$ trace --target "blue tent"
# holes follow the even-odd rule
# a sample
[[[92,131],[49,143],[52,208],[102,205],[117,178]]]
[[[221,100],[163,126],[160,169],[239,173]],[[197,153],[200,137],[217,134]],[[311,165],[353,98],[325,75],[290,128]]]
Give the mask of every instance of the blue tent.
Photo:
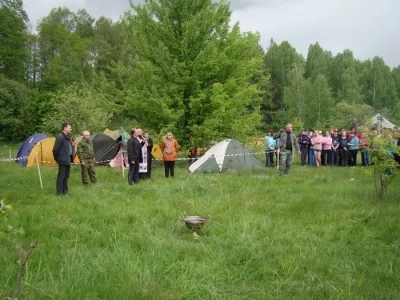
[[[16,158],[16,162],[22,166],[26,166],[28,158],[29,155],[33,147],[40,141],[46,138],[48,138],[49,137],[45,134],[38,133],[30,136],[23,142],[19,150]]]

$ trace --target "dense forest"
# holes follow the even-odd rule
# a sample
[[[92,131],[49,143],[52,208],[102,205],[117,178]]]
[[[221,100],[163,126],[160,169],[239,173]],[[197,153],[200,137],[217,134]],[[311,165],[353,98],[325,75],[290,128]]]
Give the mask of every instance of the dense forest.
[[[29,27],[29,18],[23,8],[23,0],[0,0],[0,142],[18,142],[37,131],[54,135],[59,131],[61,122],[71,122],[75,134],[85,129],[101,133],[106,127],[124,120],[149,130],[156,138],[171,130],[184,146],[205,145],[210,139],[217,140],[227,137],[242,139],[260,134],[268,128],[278,129],[288,122],[293,122],[295,129],[308,128],[348,127],[365,122],[378,112],[394,122],[400,121],[400,66],[392,69],[379,56],[362,62],[354,57],[352,51],[347,49],[335,55],[321,47],[317,42],[309,46],[307,57],[303,57],[286,41],[279,44],[272,40],[266,50],[261,47],[258,33],[240,31],[240,24],[230,25],[230,7],[224,2],[216,3],[211,0],[188,1],[148,0],[143,5],[133,6],[116,22],[105,17],[93,18],[85,10],[71,11],[67,8],[55,8],[37,24],[36,31]]]

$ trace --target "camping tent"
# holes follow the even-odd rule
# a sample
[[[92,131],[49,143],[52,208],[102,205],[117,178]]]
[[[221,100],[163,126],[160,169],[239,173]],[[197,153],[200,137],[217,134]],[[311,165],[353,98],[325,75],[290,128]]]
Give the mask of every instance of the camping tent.
[[[27,166],[28,157],[32,149],[38,142],[48,137],[46,134],[43,134],[39,133],[30,136],[23,142],[17,154],[16,161],[18,163],[23,166]]]
[[[161,148],[159,144],[153,144],[152,153],[153,159],[159,160],[163,160],[163,156]]]
[[[112,131],[107,128],[108,129],[105,129],[103,133],[109,136],[115,140],[120,142],[124,147],[125,148],[121,148],[119,152],[124,151],[126,151],[127,147],[127,141],[129,140],[130,136],[122,127],[118,130],[116,130]],[[163,158],[161,149],[159,144],[153,144],[152,154],[153,158],[154,159],[158,160],[162,160]],[[115,167],[120,167],[120,163],[116,163]]]
[[[52,150],[54,146],[55,142],[55,138],[50,138],[50,137],[42,140],[37,143],[36,144],[32,149],[28,158],[27,164],[26,165],[27,167],[34,166],[37,164],[36,159],[37,156],[38,163],[41,165],[48,166],[52,166],[57,164],[53,156]]]
[[[373,128],[382,129],[393,129],[396,125],[392,123],[388,120],[383,117],[380,113],[377,113],[372,119],[372,126]]]
[[[103,133],[106,135],[110,136],[112,138],[116,141],[119,141],[125,148],[127,147],[127,143],[130,137],[130,135],[121,127],[120,129],[112,131],[107,128],[105,129]]]
[[[94,134],[89,137],[92,142],[95,156],[96,163],[107,163],[111,161],[117,154],[120,148],[120,143],[109,136],[104,134]],[[83,137],[77,137],[75,140],[77,145],[82,138]],[[76,153],[76,148],[75,151]]]
[[[199,159],[189,167],[189,171],[193,173],[196,172],[220,172],[228,170],[257,169],[264,168],[264,164],[258,160],[250,150],[242,143],[233,139],[227,139],[220,142],[211,148]]]

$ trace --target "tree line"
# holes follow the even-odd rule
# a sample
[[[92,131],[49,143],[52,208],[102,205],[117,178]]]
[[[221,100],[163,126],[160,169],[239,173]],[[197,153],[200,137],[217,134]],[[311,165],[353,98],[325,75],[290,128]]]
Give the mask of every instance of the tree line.
[[[310,128],[349,127],[363,122],[379,112],[394,122],[400,121],[400,66],[391,69],[380,56],[363,61],[355,58],[350,49],[334,55],[316,43],[311,45],[305,58],[287,41],[278,44],[273,39],[265,50],[261,45],[259,33],[242,32],[238,23],[230,25],[231,12],[228,3],[209,0],[190,1],[148,0],[142,5],[133,5],[117,22],[105,17],[95,19],[83,9],[74,12],[65,7],[55,8],[38,22],[35,32],[29,26],[29,18],[23,8],[23,0],[0,0],[0,118],[0,142],[19,142],[31,133],[42,132],[54,135],[59,131],[61,122],[71,122],[75,133],[85,129],[99,133],[112,123],[127,120],[150,131],[157,137],[171,130],[184,147],[204,146],[211,140],[230,138],[245,140],[268,129],[276,130],[291,121],[295,129]]]

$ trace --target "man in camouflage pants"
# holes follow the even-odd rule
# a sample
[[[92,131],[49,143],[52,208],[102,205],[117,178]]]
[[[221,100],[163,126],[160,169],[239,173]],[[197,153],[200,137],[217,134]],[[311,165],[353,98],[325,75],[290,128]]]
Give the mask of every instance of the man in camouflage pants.
[[[90,139],[90,131],[84,131],[82,140],[78,142],[76,155],[77,154],[81,164],[81,171],[82,181],[84,185],[88,184],[87,174],[89,174],[89,178],[94,185],[97,181],[94,166],[95,159],[93,145],[92,141]]]
[[[301,152],[299,146],[296,135],[293,133],[292,124],[287,124],[285,130],[281,130],[277,135],[276,138],[279,138],[279,147],[278,151],[279,155],[279,176],[288,174],[290,169],[293,162],[293,155],[295,149],[301,156]]]

